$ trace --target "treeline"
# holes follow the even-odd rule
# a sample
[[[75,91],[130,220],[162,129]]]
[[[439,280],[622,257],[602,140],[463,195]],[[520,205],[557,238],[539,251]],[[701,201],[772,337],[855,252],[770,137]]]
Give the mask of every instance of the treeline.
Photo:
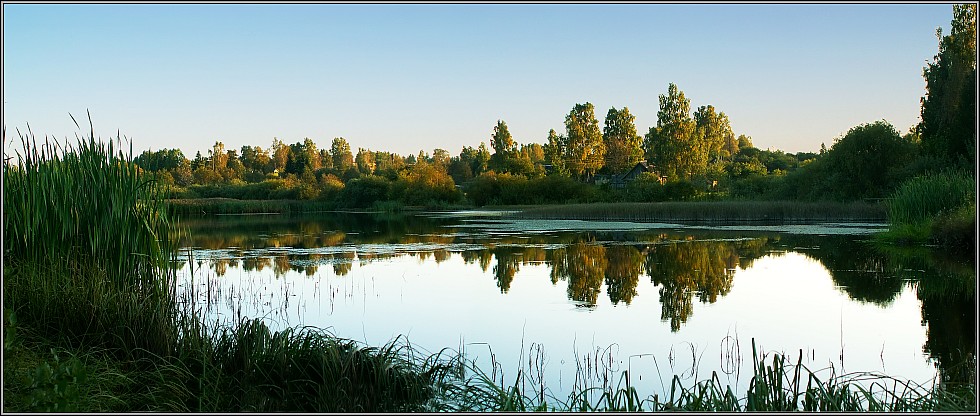
[[[742,189],[753,189],[756,177],[785,175],[819,158],[820,154],[803,152],[795,154],[756,149],[750,137],[733,135],[727,116],[709,104],[689,115],[689,100],[671,83],[668,95],[662,96],[659,123],[644,136],[637,135],[633,116],[627,108],[609,110],[601,131],[591,103],[577,104],[566,117],[564,135],[551,130],[544,145],[537,143],[519,144],[510,133],[505,121],[499,120],[490,133],[490,148],[482,141],[478,147],[464,146],[455,157],[443,149],[405,156],[390,152],[358,148],[356,154],[343,136],[333,139],[329,148],[320,148],[309,138],[291,145],[274,138],[270,147],[248,146],[227,150],[221,141],[189,160],[179,149],[147,150],[133,160],[140,168],[155,174],[158,180],[170,186],[174,198],[297,199],[325,201],[338,207],[368,207],[382,201],[396,201],[409,205],[440,205],[470,203],[478,205],[614,201],[644,201],[739,196]],[[647,162],[636,180],[610,185],[641,162]]]
[[[222,142],[188,160],[178,148],[143,152],[134,162],[171,187],[173,198],[295,199],[318,200],[336,207],[368,207],[386,201],[410,205],[475,205],[711,199],[784,199],[845,201],[890,196],[901,183],[916,176],[959,169],[972,175],[976,158],[975,51],[975,5],[955,5],[952,34],[940,37],[940,52],[924,70],[928,93],[922,100],[921,121],[903,134],[884,119],[854,127],[818,152],[789,153],[755,148],[749,135],[734,135],[728,116],[709,104],[691,111],[690,101],[673,82],[659,98],[657,123],[640,136],[629,108],[609,108],[601,128],[592,103],[576,104],[566,116],[563,134],[550,129],[543,143],[518,144],[502,119],[491,130],[489,149],[484,141],[478,147],[464,146],[456,157],[444,149],[404,156],[390,152],[359,148],[355,154],[345,137],[334,138],[327,149],[308,138],[290,145],[274,138],[270,147],[248,146],[227,150]]]

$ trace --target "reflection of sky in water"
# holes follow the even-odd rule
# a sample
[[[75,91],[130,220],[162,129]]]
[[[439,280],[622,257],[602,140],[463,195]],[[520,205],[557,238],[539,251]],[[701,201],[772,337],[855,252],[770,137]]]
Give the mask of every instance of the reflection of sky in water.
[[[822,263],[801,252],[774,252],[733,267],[730,288],[712,303],[690,295],[689,313],[672,331],[670,319],[663,319],[662,287],[642,271],[629,302],[612,303],[607,282],[600,284],[592,306],[570,299],[569,279],[552,279],[553,264],[500,250],[534,247],[550,252],[574,248],[568,243],[490,244],[469,233],[434,233],[455,240],[447,243],[353,244],[301,249],[278,247],[229,250],[194,250],[194,259],[204,266],[195,271],[195,281],[202,286],[211,285],[212,314],[229,320],[237,316],[264,317],[275,327],[305,325],[331,329],[336,335],[379,346],[403,334],[412,345],[433,353],[443,348],[461,348],[490,374],[491,359],[500,364],[507,382],[513,383],[518,367],[538,366],[533,354],[542,349],[547,385],[558,397],[565,397],[575,379],[576,362],[591,369],[609,367],[616,383],[622,370],[629,370],[641,395],[669,390],[671,375],[679,375],[688,385],[717,371],[722,382],[733,383],[744,393],[752,370],[751,344],[754,337],[760,352],[786,353],[794,364],[802,349],[804,365],[815,371],[833,366],[837,373],[868,371],[879,372],[920,383],[928,383],[936,372],[921,350],[927,336],[913,286],[905,284],[891,301],[881,304],[853,301],[834,281]],[[499,256],[517,256],[510,285],[503,294],[496,272]],[[220,277],[205,264],[208,259],[234,259]],[[727,345],[736,338],[741,362],[733,366]],[[257,270],[245,271],[246,262],[276,255]],[[474,251],[492,249],[493,256],[483,268]],[[670,247],[672,241],[681,245],[688,240],[666,239],[649,245]],[[751,238],[716,238],[709,241],[737,243]],[[816,243],[800,250],[813,251]],[[595,240],[584,247],[597,247]]]

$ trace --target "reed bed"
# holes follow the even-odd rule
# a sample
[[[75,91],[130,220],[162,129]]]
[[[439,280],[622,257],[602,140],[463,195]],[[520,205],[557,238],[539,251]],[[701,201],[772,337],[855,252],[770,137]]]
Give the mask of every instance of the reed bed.
[[[327,210],[333,207],[325,202],[317,201],[293,200],[241,200],[226,198],[201,198],[197,199],[172,199],[164,201],[170,212],[179,217],[226,215],[261,214],[282,214],[315,212]]]
[[[66,341],[93,347],[117,346],[114,350],[121,355],[131,355],[136,351],[166,351],[173,343],[173,274],[169,269],[169,261],[175,252],[178,236],[177,228],[163,209],[161,188],[140,173],[130,157],[111,142],[96,141],[93,137],[78,140],[75,145],[57,143],[45,138],[43,145],[31,134],[18,133],[23,148],[4,163],[4,306],[15,312],[22,322],[38,330],[63,336]]]
[[[695,202],[617,203],[606,203],[555,205],[526,208],[514,215],[519,218],[534,219],[620,220],[625,221],[664,222],[769,222],[782,223],[828,221],[842,221],[873,222],[886,220],[885,205],[879,202],[865,202],[861,201],[846,203],[832,202],[768,201],[701,201]]]
[[[888,204],[888,218],[892,223],[907,224],[914,224],[931,218],[937,215],[954,210],[969,204],[976,199],[976,182],[974,177],[966,173],[947,172],[916,177],[906,182],[897,189]]]
[[[885,242],[906,244],[934,243],[964,254],[970,254],[974,251],[976,236],[976,180],[971,172],[944,172],[916,177],[905,182],[897,189],[888,203],[889,230],[875,238]]]

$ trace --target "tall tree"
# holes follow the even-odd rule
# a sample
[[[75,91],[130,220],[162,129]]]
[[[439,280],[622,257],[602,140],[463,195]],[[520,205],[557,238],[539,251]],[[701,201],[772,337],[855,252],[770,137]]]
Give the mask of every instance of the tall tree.
[[[508,172],[517,151],[517,144],[514,140],[505,122],[499,119],[491,136],[491,145],[494,151],[489,162],[490,168],[498,172]]]
[[[562,176],[567,176],[568,174],[564,159],[565,155],[564,138],[558,135],[554,129],[550,129],[547,141],[547,143],[544,147],[545,159],[545,163],[551,165],[552,169],[550,173]]]
[[[333,168],[339,172],[344,172],[351,168],[354,164],[354,158],[349,144],[343,137],[333,138],[330,151],[333,161]]]
[[[940,39],[939,52],[923,71],[927,92],[921,101],[921,121],[918,127],[924,152],[939,158],[959,163],[963,166],[972,168],[976,160],[977,121],[976,98],[976,13],[977,4],[953,5],[953,16],[950,35],[942,36],[941,29],[937,29],[937,35]]]
[[[723,124],[727,124],[727,117],[722,113],[717,113],[715,108],[710,105],[700,107],[694,112],[694,117],[696,128],[696,135],[698,139],[704,141],[703,145],[707,146],[709,160],[716,159],[721,155],[721,151],[725,144],[725,134]],[[722,117],[724,117],[724,123]]]
[[[708,148],[701,140],[697,140],[696,125],[690,114],[690,102],[674,83],[670,83],[668,87],[668,94],[659,96],[660,108],[656,127],[651,128],[646,137],[648,149],[656,166],[669,178],[689,177],[703,172],[707,164]]]
[[[602,168],[606,150],[599,127],[599,123],[594,114],[594,106],[588,102],[584,104],[576,104],[565,119],[566,131],[565,156],[566,166],[572,174],[580,177],[585,176],[590,176]]]
[[[605,167],[612,172],[625,172],[643,159],[642,139],[637,133],[635,125],[635,116],[631,115],[627,107],[619,111],[613,106],[607,114],[603,131],[603,140],[606,148]]]
[[[209,153],[211,156],[211,167],[213,171],[218,172],[225,168],[228,160],[223,143],[217,140],[212,148],[213,149],[209,149]]]
[[[273,168],[281,173],[285,171],[286,164],[288,160],[289,152],[289,146],[275,138],[273,140],[271,149],[273,162]]]

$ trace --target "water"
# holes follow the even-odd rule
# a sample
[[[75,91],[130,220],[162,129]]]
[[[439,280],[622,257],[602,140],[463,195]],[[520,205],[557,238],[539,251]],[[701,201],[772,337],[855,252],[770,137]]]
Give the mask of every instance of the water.
[[[184,221],[192,233],[181,252],[181,293],[214,320],[233,323],[244,317],[262,317],[274,328],[308,326],[327,328],[336,335],[379,347],[398,338],[425,352],[462,351],[493,379],[512,386],[519,369],[528,392],[543,384],[560,400],[574,387],[616,385],[625,369],[642,395],[667,392],[675,374],[688,386],[713,375],[744,393],[752,373],[752,340],[761,354],[779,353],[821,375],[874,372],[929,386],[938,375],[954,381],[966,377],[963,362],[974,366],[976,324],[974,264],[940,258],[930,250],[882,251],[868,242],[868,235],[882,227],[875,224],[829,224],[778,226],[702,226],[616,222],[512,220],[491,211],[403,216],[329,213],[312,216],[253,216]]]

